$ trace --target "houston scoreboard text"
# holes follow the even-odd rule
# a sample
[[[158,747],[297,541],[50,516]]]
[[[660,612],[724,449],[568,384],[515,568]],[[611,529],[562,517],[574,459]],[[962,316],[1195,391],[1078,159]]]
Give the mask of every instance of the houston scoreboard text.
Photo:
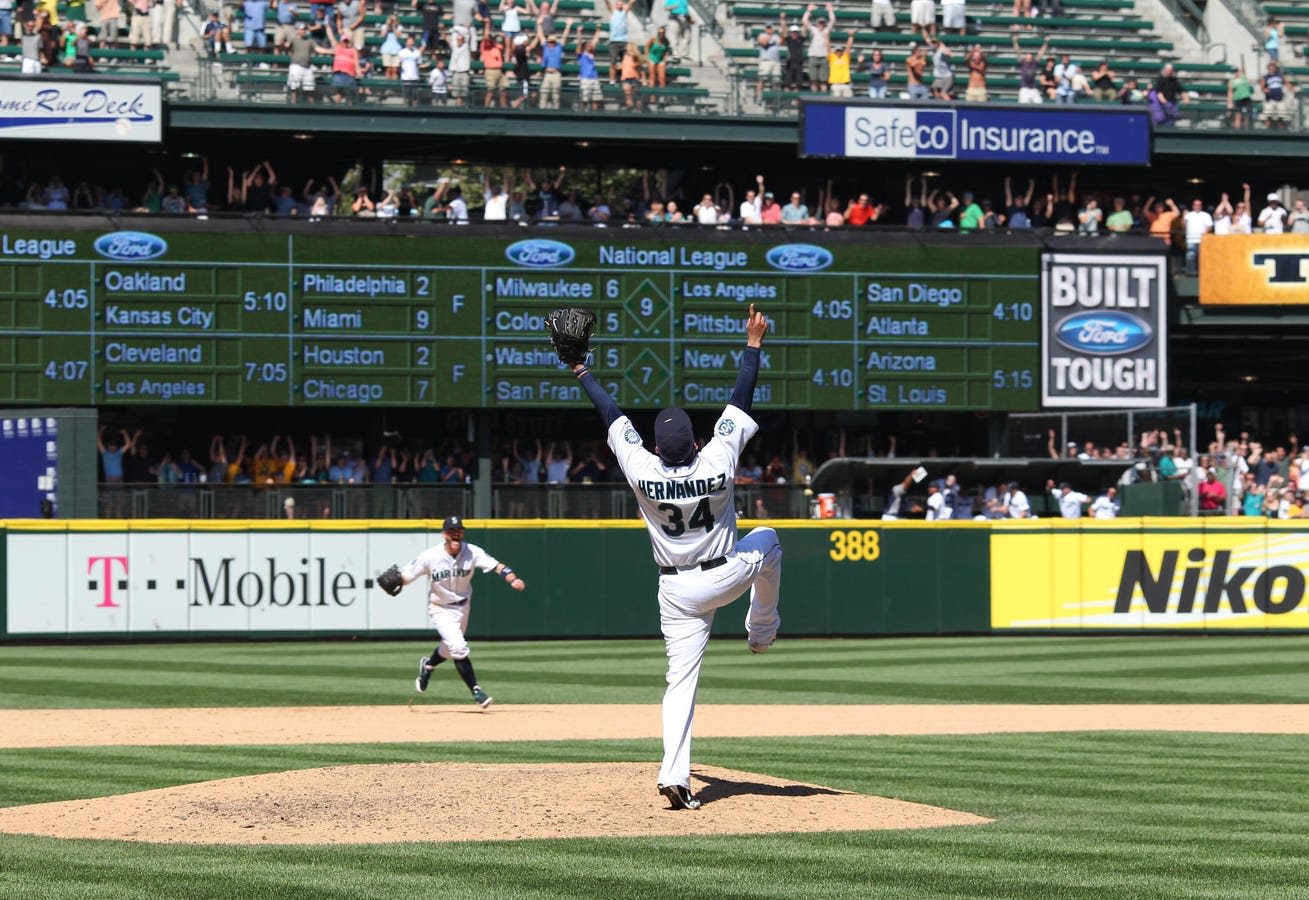
[[[771,408],[1036,410],[1040,396],[1039,267],[1034,247],[803,243],[783,233],[745,240],[694,231],[536,229],[492,236],[452,226],[434,226],[420,234],[227,233],[37,229],[0,231],[0,403],[61,404],[423,405],[465,407],[589,406],[574,378],[559,364],[546,338],[542,318],[557,305],[585,306],[598,313],[593,369],[621,406],[719,406],[729,398],[744,340],[745,311],[752,301],[774,322],[762,356],[756,400]]]

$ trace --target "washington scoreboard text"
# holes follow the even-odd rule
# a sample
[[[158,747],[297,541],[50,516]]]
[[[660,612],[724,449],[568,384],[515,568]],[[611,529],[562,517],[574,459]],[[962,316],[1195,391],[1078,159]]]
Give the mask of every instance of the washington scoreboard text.
[[[778,239],[719,243],[698,232],[558,231],[489,236],[438,225],[420,235],[157,233],[142,231],[0,230],[0,403],[61,404],[425,405],[458,407],[587,406],[589,402],[548,345],[542,319],[553,308],[569,304],[591,308],[600,317],[593,345],[596,372],[618,402],[628,407],[721,406],[730,396],[744,342],[745,309],[754,301],[774,322],[763,353],[756,400],[772,408],[1035,410],[1041,405],[1040,264],[1035,247],[835,244],[824,246]]]

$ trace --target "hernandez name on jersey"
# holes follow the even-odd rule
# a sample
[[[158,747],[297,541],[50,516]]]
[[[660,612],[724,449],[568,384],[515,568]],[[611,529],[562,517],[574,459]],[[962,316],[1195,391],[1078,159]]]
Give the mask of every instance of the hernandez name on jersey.
[[[642,439],[627,415],[618,417],[609,427],[608,442],[636,496],[651,539],[654,558],[659,566],[688,566],[726,555],[735,544],[736,517],[731,489],[741,450],[759,428],[749,414],[730,404],[725,407],[707,444],[685,466],[670,466],[644,448]]]

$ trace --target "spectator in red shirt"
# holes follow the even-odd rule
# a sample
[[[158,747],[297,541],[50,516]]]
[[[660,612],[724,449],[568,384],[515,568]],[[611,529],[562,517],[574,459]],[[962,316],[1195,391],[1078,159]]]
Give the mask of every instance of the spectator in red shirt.
[[[337,41],[329,35],[333,46],[332,85],[335,91],[334,102],[341,103],[354,99],[360,73],[358,52],[349,40]]]
[[[856,200],[852,200],[845,211],[844,216],[845,224],[851,226],[863,226],[872,221],[876,221],[877,215],[875,209],[871,206],[867,193],[861,193]]]
[[[760,218],[763,224],[780,224],[782,216],[782,208],[777,202],[773,193],[770,191],[764,194],[760,215]]]
[[[499,106],[504,108],[507,104],[505,90],[505,74],[503,69],[505,53],[505,36],[500,34],[493,37],[490,32],[491,23],[488,18],[483,25],[483,38],[479,46],[479,57],[482,62],[486,86],[485,107]]]
[[[1221,515],[1225,507],[1226,491],[1222,483],[1218,480],[1215,469],[1211,468],[1207,470],[1205,480],[1198,485],[1199,510],[1202,515]]]

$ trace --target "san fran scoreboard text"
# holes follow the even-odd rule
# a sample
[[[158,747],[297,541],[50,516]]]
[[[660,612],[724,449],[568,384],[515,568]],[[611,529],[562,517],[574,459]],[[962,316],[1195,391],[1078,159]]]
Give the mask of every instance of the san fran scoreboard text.
[[[598,314],[594,369],[618,402],[627,407],[721,406],[730,396],[744,342],[745,311],[752,301],[774,322],[763,351],[756,401],[772,408],[1034,410],[1040,406],[1039,265],[1033,247],[804,243],[779,233],[774,241],[736,242],[699,231],[533,230],[530,235],[488,236],[435,225],[416,235],[170,233],[166,231],[8,230],[0,232],[0,403],[46,404],[426,405],[449,407],[587,406],[589,402],[547,343],[542,318],[558,305],[586,306]]]

